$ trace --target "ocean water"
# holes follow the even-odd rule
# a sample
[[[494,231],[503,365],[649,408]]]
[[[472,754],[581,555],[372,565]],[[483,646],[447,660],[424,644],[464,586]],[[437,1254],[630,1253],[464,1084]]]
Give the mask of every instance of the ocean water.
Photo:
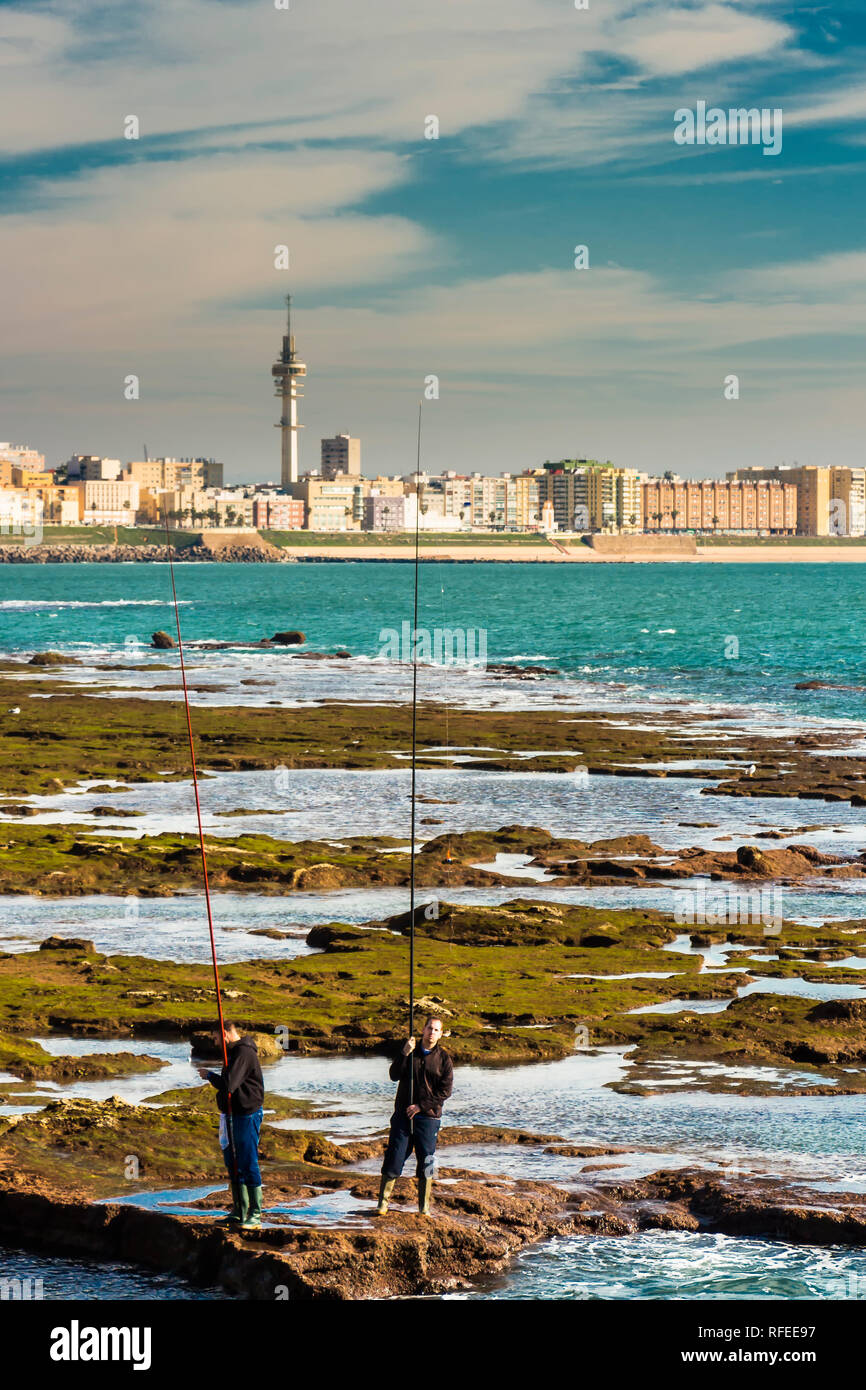
[[[862,683],[866,653],[863,621],[866,578],[857,564],[549,565],[489,563],[469,565],[426,565],[421,572],[419,627],[485,630],[488,661],[547,665],[562,674],[542,684],[547,701],[553,688],[596,703],[678,702],[775,712],[789,719],[858,720],[864,712],[864,690],[795,691],[796,682],[815,678],[848,686]],[[357,562],[240,566],[213,564],[180,566],[176,572],[184,635],[187,640],[255,641],[280,629],[301,628],[312,650],[331,653],[342,647],[376,665],[387,629],[398,631],[411,612],[412,565]],[[145,656],[152,630],[171,627],[172,616],[167,566],[126,564],[0,567],[0,652],[21,654],[52,648],[102,660]],[[248,657],[202,656],[201,670],[220,670],[226,680],[239,664],[266,677],[284,673],[271,692],[245,687],[246,699],[285,699],[285,683],[292,698],[337,698],[351,686],[356,698],[395,697],[394,674],[361,676],[344,661],[284,676],[298,661],[291,654],[261,652]],[[456,669],[428,675],[427,691],[461,698],[538,702],[539,688],[530,682],[506,683]],[[159,672],[168,669],[165,655],[147,658]]]
[[[779,831],[774,847],[805,840],[830,853],[855,854],[866,841],[866,809],[848,804],[766,797],[734,798],[702,794],[711,778],[600,776],[532,772],[529,758],[524,772],[497,773],[448,767],[420,768],[416,776],[419,796],[417,831],[420,843],[447,832],[496,829],[515,822],[543,827],[555,835],[574,836],[590,841],[643,831],[660,847],[672,851],[695,845],[725,850],[764,830]],[[391,770],[293,769],[280,766],[267,770],[209,773],[199,782],[203,823],[208,836],[267,835],[286,840],[315,839],[337,842],[352,836],[408,837],[410,816],[410,769],[404,764]],[[130,784],[126,790],[94,792],[92,780],[59,794],[23,797],[36,813],[27,823],[67,823],[127,836],[187,832],[194,822],[194,800],[191,780]],[[117,818],[92,812],[108,805],[121,813]],[[803,825],[816,826],[803,836]],[[243,809],[243,817],[226,814]]]

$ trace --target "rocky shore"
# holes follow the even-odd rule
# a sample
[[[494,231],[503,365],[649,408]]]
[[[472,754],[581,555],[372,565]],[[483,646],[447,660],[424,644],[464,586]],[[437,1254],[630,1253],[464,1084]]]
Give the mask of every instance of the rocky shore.
[[[142,545],[122,544],[58,543],[30,545],[19,543],[0,547],[0,564],[168,563],[168,548],[157,544]],[[293,557],[274,546],[237,542],[219,547],[205,544],[196,544],[171,547],[171,558],[176,563],[199,562],[254,563],[293,562]]]
[[[844,1210],[835,1198],[801,1184],[795,1201],[785,1180],[758,1173],[734,1179],[703,1168],[656,1172],[639,1181],[616,1181],[616,1164],[628,1161],[629,1150],[617,1145],[570,1145],[558,1136],[479,1128],[446,1128],[442,1134],[432,1220],[417,1215],[412,1179],[400,1178],[388,1216],[374,1215],[378,1176],[355,1165],[382,1152],[384,1137],[337,1146],[307,1133],[275,1130],[271,1110],[263,1129],[264,1224],[261,1230],[242,1237],[220,1222],[226,1208],[225,1181],[214,1158],[212,1096],[207,1115],[195,1092],[185,1105],[130,1106],[116,1100],[55,1102],[41,1115],[0,1123],[0,1241],[34,1251],[132,1263],[259,1301],[349,1300],[443,1294],[462,1290],[501,1274],[518,1253],[541,1241],[564,1236],[626,1236],[655,1230],[721,1233],[817,1245],[866,1244],[866,1200],[846,1192]],[[558,1182],[503,1177],[450,1165],[448,1151],[479,1143],[490,1148],[518,1144],[542,1152],[592,1160]],[[123,1181],[124,1165],[154,1130],[172,1129],[175,1150],[171,1156],[152,1142],[134,1179]],[[219,1190],[181,1198],[182,1211],[172,1212],[173,1187],[203,1180]],[[33,1155],[36,1163],[22,1170],[22,1155]]]

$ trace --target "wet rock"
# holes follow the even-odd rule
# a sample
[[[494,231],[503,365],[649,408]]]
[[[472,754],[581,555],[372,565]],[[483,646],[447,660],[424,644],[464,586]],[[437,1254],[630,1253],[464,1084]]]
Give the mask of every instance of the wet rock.
[[[171,649],[176,647],[176,640],[163,630],[152,633],[151,646],[156,649],[164,650]]]
[[[297,630],[289,630],[275,633],[270,640],[277,645],[302,645],[306,640],[305,634]]]
[[[66,938],[53,935],[44,939],[37,948],[41,951],[68,951],[88,955],[96,954],[94,942],[88,939],[73,937]]]
[[[73,664],[73,659],[55,651],[48,651],[34,654],[29,660],[28,665],[45,667],[58,666],[69,664]]]

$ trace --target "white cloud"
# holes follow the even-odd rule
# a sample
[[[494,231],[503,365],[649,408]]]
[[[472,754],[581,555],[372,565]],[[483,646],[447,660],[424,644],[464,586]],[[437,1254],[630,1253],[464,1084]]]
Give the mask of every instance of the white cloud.
[[[212,155],[181,163],[135,163],[97,172],[70,185],[48,184],[41,189],[44,209],[0,218],[0,260],[15,272],[7,277],[5,297],[6,322],[15,329],[7,338],[17,357],[44,351],[48,343],[78,352],[123,349],[147,354],[157,347],[171,358],[172,346],[196,337],[226,303],[272,297],[276,304],[289,282],[303,293],[323,286],[370,285],[437,259],[435,243],[420,227],[398,216],[367,217],[349,210],[352,204],[401,180],[404,161],[379,150],[366,154],[301,150],[282,154]],[[274,268],[274,247],[289,246],[290,277]],[[199,347],[209,352],[206,330]]]
[[[689,8],[657,6],[642,10],[619,25],[615,37],[615,48],[622,55],[630,58],[645,72],[652,75],[679,75],[731,62],[764,57],[787,44],[795,34],[789,25],[754,15],[732,5],[713,3],[699,7]]]
[[[51,9],[11,11],[13,40],[0,54],[0,113],[7,147],[19,150],[122,139],[122,117],[132,112],[140,117],[142,138],[264,122],[291,138],[420,141],[425,114],[438,114],[445,137],[471,129],[532,120],[529,102],[581,78],[594,89],[598,56],[635,63],[638,76],[680,75],[734,59],[757,59],[777,52],[791,32],[785,25],[719,2],[691,7],[644,4],[637,13],[629,0],[612,0],[579,12],[563,0],[380,0],[373,6],[352,0],[295,0],[287,12],[266,4],[216,4],[211,0],[156,0],[140,15],[136,8],[96,6],[89,0],[57,0]]]

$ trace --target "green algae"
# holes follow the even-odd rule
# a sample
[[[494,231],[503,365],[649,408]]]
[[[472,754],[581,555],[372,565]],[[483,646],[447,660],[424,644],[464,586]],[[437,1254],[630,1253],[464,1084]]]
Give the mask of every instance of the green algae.
[[[617,912],[525,900],[495,908],[441,904],[439,919],[417,929],[418,1006],[442,1013],[447,1047],[459,1063],[518,1063],[560,1058],[577,1049],[612,1044],[634,1046],[637,1058],[661,1055],[803,1061],[826,1067],[857,1060],[861,1026],[854,1009],[829,1018],[814,1002],[776,994],[735,998],[747,974],[702,972],[700,956],[661,949],[681,931],[673,920],[651,912]],[[223,993],[239,1026],[280,1038],[286,1050],[311,1053],[388,1052],[404,1034],[407,1002],[406,943],[389,922],[377,930],[336,923],[312,929],[309,940],[320,952],[287,960],[260,960],[225,964],[221,973]],[[0,1028],[13,1036],[51,1031],[100,1036],[186,1036],[211,1027],[215,1006],[211,967],[97,953],[89,942],[64,945],[55,939],[50,948],[0,956]],[[662,1015],[631,1012],[674,998],[731,1000],[723,1013]],[[851,946],[838,931],[785,924],[774,948],[791,942]],[[669,978],[617,978],[635,973],[665,973]],[[768,943],[756,926],[753,942],[765,949]]]
[[[187,738],[176,653],[165,653],[165,670],[178,689],[178,701],[152,700],[113,690],[107,700],[108,686],[80,687],[49,676],[36,678],[29,667],[15,666],[16,676],[0,676],[0,699],[22,710],[6,730],[0,753],[0,794],[16,796],[77,784],[83,767],[94,780],[155,781],[167,768],[175,772],[188,770]],[[482,750],[474,762],[491,770],[528,771],[541,767],[566,774],[577,764],[594,773],[665,775],[659,762],[717,760],[718,746],[695,718],[661,711],[654,715],[654,729],[638,728],[589,711],[533,710],[531,745],[546,761],[516,757],[526,749],[527,725],[523,711],[462,710],[422,701],[418,708],[418,758],[440,768],[444,748]],[[328,704],[295,708],[195,707],[192,720],[201,767],[222,770],[334,767],[351,769],[398,767],[411,745],[411,708],[405,705]],[[810,736],[809,747],[779,750],[776,741],[743,732],[731,760],[735,767],[758,762],[761,785],[797,784],[810,773],[834,778],[834,784],[858,791],[866,780],[866,760],[853,758],[817,759],[821,748],[838,748],[838,735]],[[698,768],[686,774],[718,780],[723,774]],[[735,782],[739,793],[752,791],[752,781]],[[284,660],[303,659],[285,652]]]
[[[125,1184],[129,1192],[167,1181],[189,1183],[225,1180],[226,1173],[218,1141],[218,1116],[212,1087],[206,1086],[163,1105],[131,1105],[115,1097],[102,1102],[79,1099],[52,1101],[37,1114],[4,1118],[0,1111],[0,1168],[10,1168],[65,1188],[81,1186],[94,1196],[121,1195]],[[264,1170],[276,1164],[302,1174],[317,1167],[339,1166],[347,1161],[341,1150],[316,1132],[277,1129],[265,1122],[261,1130],[260,1153]]]
[[[80,1056],[55,1055],[49,1052],[36,1041],[0,1032],[0,1071],[6,1071],[27,1080],[45,1081],[95,1080],[154,1071],[169,1064],[162,1059],[135,1053],[97,1053]]]

